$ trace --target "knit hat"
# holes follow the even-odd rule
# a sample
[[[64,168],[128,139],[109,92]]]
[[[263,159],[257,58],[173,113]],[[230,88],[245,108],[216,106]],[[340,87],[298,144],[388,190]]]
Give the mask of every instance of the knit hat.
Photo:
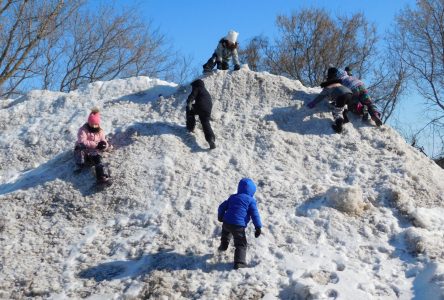
[[[328,69],[327,76],[327,80],[337,79],[338,77],[338,70],[339,69],[332,67]]]
[[[95,125],[100,125],[100,118],[99,109],[95,108],[93,108],[90,113],[88,119],[88,123],[90,126]]]
[[[239,33],[233,30],[230,30],[225,38],[227,40],[234,44],[235,43],[237,42],[237,38],[239,34]]]

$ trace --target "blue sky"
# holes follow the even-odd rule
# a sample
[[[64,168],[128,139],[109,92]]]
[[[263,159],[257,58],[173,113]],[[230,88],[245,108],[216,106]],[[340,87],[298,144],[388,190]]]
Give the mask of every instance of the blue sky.
[[[193,57],[193,66],[199,70],[213,52],[220,38],[225,36],[229,29],[234,29],[240,33],[238,41],[242,44],[254,36],[262,34],[267,37],[272,38],[277,34],[275,19],[278,14],[289,14],[302,8],[324,8],[334,16],[343,15],[351,15],[362,11],[368,21],[376,24],[379,35],[383,35],[391,26],[397,13],[408,5],[415,6],[415,0],[345,0],[338,1],[328,0],[228,0],[221,1],[203,0],[190,0],[186,1],[178,0],[171,1],[147,0],[114,0],[117,5],[125,5],[135,7],[142,17],[149,21],[163,33],[176,50],[185,55]],[[399,116],[396,125],[406,130],[410,127],[420,128],[424,122],[421,113],[418,96],[411,95],[406,97],[395,114]],[[110,3],[106,0],[91,0],[95,3]],[[395,125],[394,118],[390,124]]]
[[[180,0],[171,1],[147,0],[116,0],[117,5],[125,5],[136,6],[141,16],[149,20],[166,35],[175,48],[187,55],[191,55],[194,59],[194,65],[201,66],[211,55],[221,37],[225,36],[229,29],[234,29],[240,33],[238,40],[242,44],[254,36],[262,34],[271,38],[276,35],[275,19],[278,14],[288,14],[301,8],[313,7],[326,9],[334,15],[350,15],[361,11],[370,22],[374,22],[381,34],[392,24],[395,14],[407,5],[413,5],[415,0],[343,0],[339,1],[325,0],[233,0],[216,1],[208,0],[190,0],[186,1]],[[100,0],[106,4],[105,0]]]

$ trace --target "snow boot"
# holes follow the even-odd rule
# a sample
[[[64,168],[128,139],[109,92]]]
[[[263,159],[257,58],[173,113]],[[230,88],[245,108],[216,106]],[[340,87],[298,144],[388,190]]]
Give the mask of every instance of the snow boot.
[[[211,149],[215,149],[216,148],[215,141],[214,140],[210,140],[209,144],[210,148]]]
[[[341,133],[342,131],[342,126],[344,122],[345,121],[341,118],[339,118],[335,120],[335,124],[332,125],[332,127],[336,133]]]
[[[245,263],[237,262],[235,263],[234,264],[234,269],[236,270],[242,268],[246,268],[247,266]]]
[[[228,248],[228,243],[221,243],[219,247],[218,246],[218,251],[226,251]]]
[[[346,124],[344,123],[349,123],[348,114],[347,116],[348,110],[349,109],[345,109],[343,112],[343,121],[344,119],[343,123]]]
[[[375,122],[376,126],[380,127],[383,124],[381,120],[378,112],[374,112],[374,113],[371,117],[374,122]]]
[[[362,117],[362,121],[364,121],[365,122],[369,120],[369,114],[368,109],[366,105],[364,105],[362,111],[363,115]]]

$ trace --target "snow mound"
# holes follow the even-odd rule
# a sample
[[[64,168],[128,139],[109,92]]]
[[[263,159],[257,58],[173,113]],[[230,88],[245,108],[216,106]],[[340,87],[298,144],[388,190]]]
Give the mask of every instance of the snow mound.
[[[217,148],[210,151],[199,124],[193,134],[186,132],[184,107],[191,88],[144,77],[140,77],[93,83],[70,93],[33,91],[18,99],[6,100],[0,111],[0,231],[1,247],[0,298],[101,299],[327,299],[442,299],[444,295],[443,229],[444,171],[409,145],[389,126],[378,128],[352,115],[341,135],[333,133],[331,109],[325,102],[310,110],[304,105],[320,91],[284,77],[250,71],[245,65],[238,72],[218,71],[202,78],[213,98],[213,125]],[[262,235],[256,239],[251,225],[245,229],[249,245],[247,256],[249,268],[232,271],[233,246],[223,253],[217,251],[220,239],[221,225],[217,220],[217,206],[236,190],[238,179],[251,177],[257,184],[256,197],[264,226]],[[114,185],[104,190],[96,189],[92,170],[74,174],[73,147],[78,129],[86,120],[92,106],[101,108],[103,127],[114,149],[103,157],[112,172]]]
[[[362,195],[362,189],[358,186],[351,187],[344,187],[346,188],[338,187],[334,187],[330,188],[327,192],[327,197],[331,203],[332,207],[346,214],[358,216],[362,215],[368,206],[364,201]]]

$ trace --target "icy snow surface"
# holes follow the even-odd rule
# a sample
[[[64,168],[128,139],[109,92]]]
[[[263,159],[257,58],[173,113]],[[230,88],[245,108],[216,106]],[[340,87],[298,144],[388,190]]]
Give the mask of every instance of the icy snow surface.
[[[332,117],[327,102],[311,110],[303,106],[321,90],[303,87],[299,82],[266,73],[254,73],[245,68],[237,72],[218,71],[203,79],[214,100],[213,119],[217,148],[210,152],[199,124],[194,134],[187,134],[184,124],[184,105],[191,88],[144,77],[95,83],[68,94],[46,91],[33,91],[22,98],[3,100],[0,111],[0,238],[0,299],[20,299],[31,297],[57,299],[262,299],[444,299],[444,171],[406,143],[388,125],[378,128],[353,116],[340,136],[331,129]],[[233,246],[225,253],[217,253],[221,226],[217,221],[217,206],[236,190],[237,182],[243,177],[251,177],[258,186],[256,197],[264,226],[263,235],[255,240],[252,225],[247,228],[249,269],[232,270]],[[114,148],[105,158],[114,178],[114,185],[102,191],[95,189],[92,171],[74,174],[73,147],[78,129],[86,120],[92,106],[101,108],[103,126]]]

